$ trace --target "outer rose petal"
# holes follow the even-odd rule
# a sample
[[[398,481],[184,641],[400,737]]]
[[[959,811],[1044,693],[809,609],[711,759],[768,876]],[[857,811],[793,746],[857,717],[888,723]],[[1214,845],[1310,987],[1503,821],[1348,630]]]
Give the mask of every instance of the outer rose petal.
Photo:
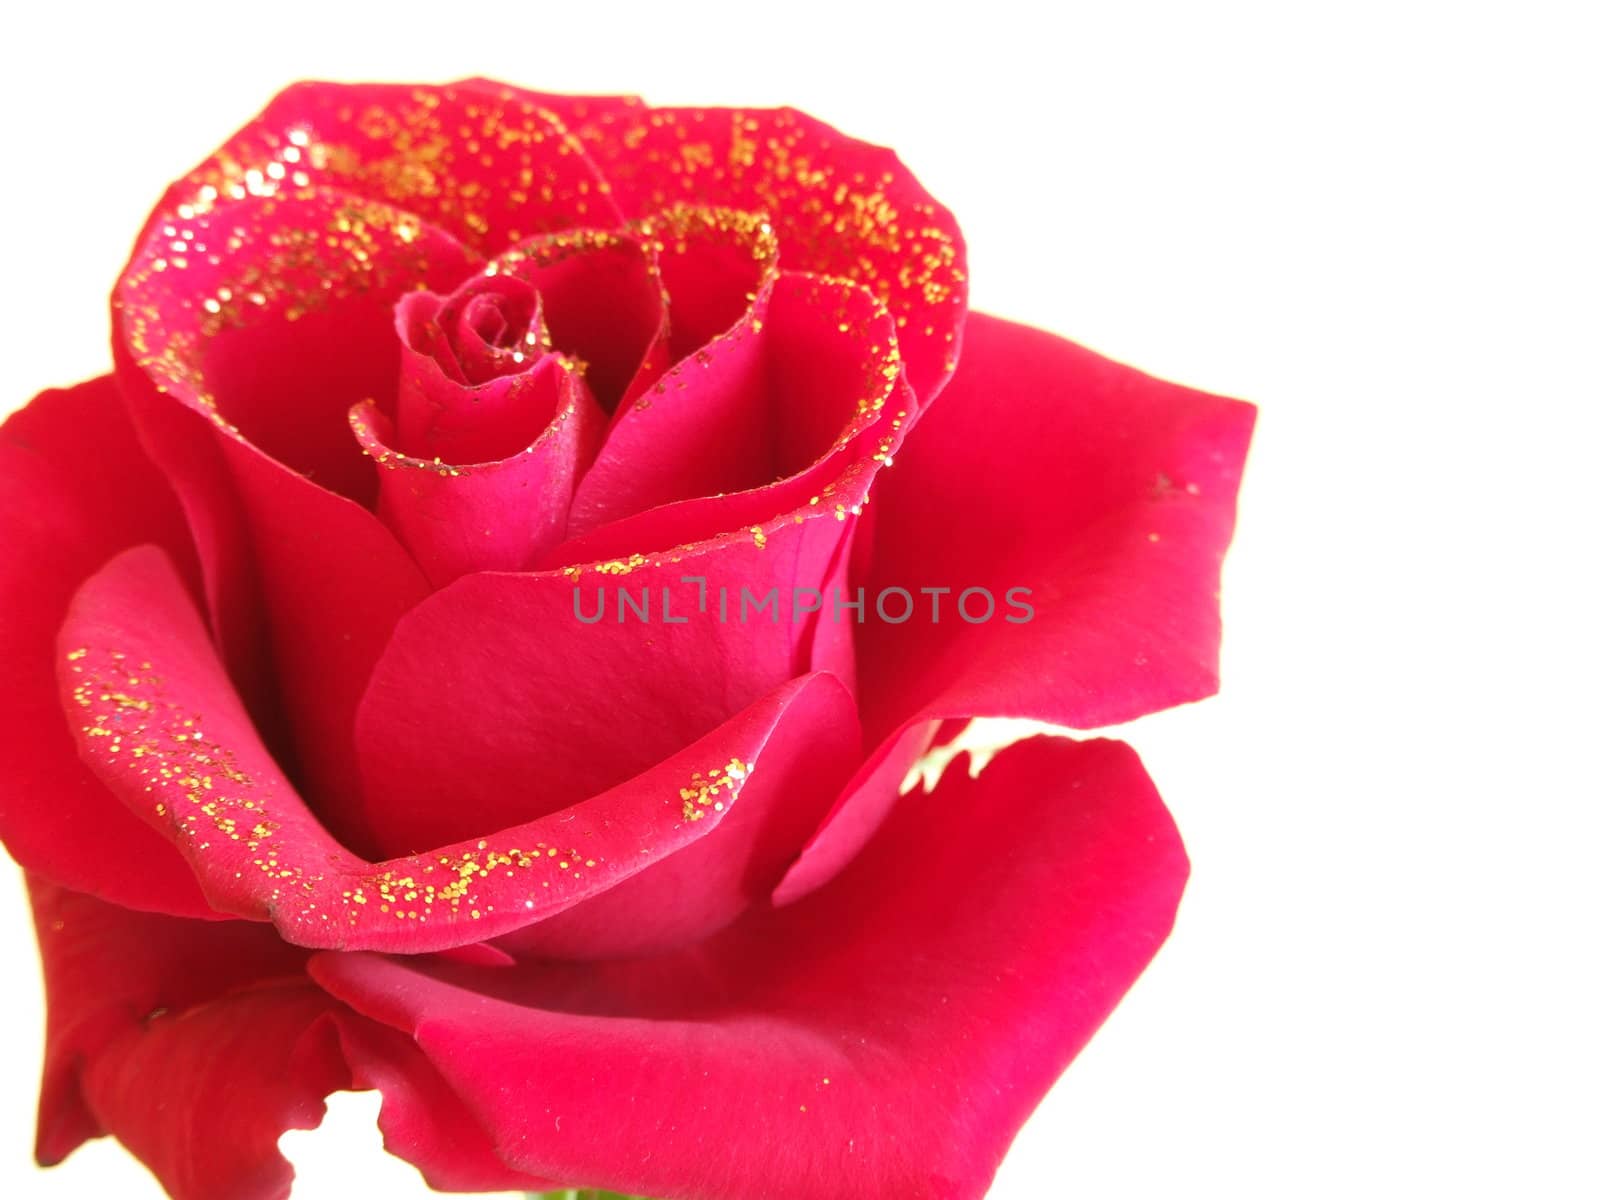
[[[292,1170],[276,1149],[282,1131],[317,1125],[326,1093],[345,1087],[380,1088],[385,1094],[380,1121],[389,1149],[416,1164],[440,1187],[470,1190],[538,1187],[541,1182],[508,1168],[494,1155],[488,1139],[410,1040],[354,1015],[311,984],[304,974],[305,955],[262,926],[239,922],[210,924],[135,913],[30,879],[49,1002],[49,1021],[37,1153],[44,1165],[59,1162],[85,1139],[110,1132],[148,1165],[176,1200],[277,1200],[288,1195]]]
[[[272,921],[285,938],[299,945],[415,953],[463,946],[514,931],[578,905],[720,829],[736,804],[779,805],[809,778],[804,733],[853,728],[853,706],[835,679],[819,674],[792,680],[758,698],[699,739],[641,773],[573,806],[467,841],[376,863],[362,859],[332,838],[263,747],[170,565],[160,552],[147,546],[118,556],[80,589],[62,628],[58,662],[63,703],[75,714],[79,752],[120,799],[180,846],[214,908],[253,919]],[[817,784],[830,794],[837,782],[826,776]],[[652,918],[670,922],[676,914],[663,908]]]
[[[193,916],[211,913],[180,856],[129,813],[78,761],[68,724],[56,700],[52,643],[74,589],[110,556],[136,542],[157,541],[188,565],[193,553],[173,496],[139,448],[112,379],[102,378],[71,389],[44,392],[0,428],[0,509],[6,532],[0,543],[0,657],[7,667],[6,687],[0,690],[0,755],[6,765],[0,783],[0,831],[10,852],[27,868],[43,876],[130,907]]]
[[[186,1012],[181,1020],[154,1020],[147,1031],[109,1049],[92,1062],[82,1077],[88,1105],[159,1178],[173,1200],[272,1200],[287,1196],[292,1170],[276,1148],[278,1139],[285,1130],[314,1128],[323,1117],[323,1096],[347,1086],[349,1077],[333,1027],[321,1018],[333,1007],[325,996],[301,982],[237,994]],[[152,1083],[158,1079],[161,1103],[151,1103]]]
[[[581,145],[548,110],[520,97],[505,100],[451,86],[304,82],[281,91],[258,117],[170,190],[147,229],[182,207],[202,210],[219,196],[272,195],[304,181],[406,209],[485,253],[492,253],[529,236],[582,225],[620,224],[621,215]]]
[[[859,778],[866,780],[902,732],[931,719],[979,716],[1032,718],[1078,728],[1106,726],[1210,695],[1217,687],[1219,569],[1234,526],[1235,497],[1256,411],[1252,406],[1157,380],[1046,333],[982,314],[972,314],[961,368],[945,393],[920,422],[873,492],[869,596],[897,586],[916,596],[915,616],[902,625],[870,620],[858,630],[858,682],[869,743],[880,747]],[[777,894],[786,901],[821,883],[856,852],[893,802],[893,788],[850,788]],[[979,625],[960,618],[957,597],[967,588],[987,588],[996,601],[995,617]],[[1008,623],[1006,592],[1029,587],[1032,620]],[[924,586],[949,588],[936,624]]]
[[[378,1122],[387,1151],[415,1165],[433,1189],[440,1191],[473,1192],[510,1190],[543,1191],[550,1183],[514,1170],[499,1158],[489,1137],[411,1039],[387,1027],[345,1014],[340,1021],[340,1036],[346,1059],[351,1065],[353,1090],[379,1089],[384,1095]]]
[[[1085,729],[1113,724],[1215,692],[1219,633],[1219,569],[1234,526],[1235,498],[1255,413],[1253,406],[1156,380],[1046,333],[976,313],[970,327],[968,357],[941,402],[929,411],[874,494],[874,549],[868,586],[989,587],[1001,605],[1007,588],[1028,587],[1035,616],[1024,624],[922,619],[929,607],[901,626],[871,621],[861,639],[861,686],[874,728],[885,730],[916,716],[1025,716]]]
[[[683,955],[583,967],[429,968],[370,955],[318,955],[311,974],[357,1010],[410,1034],[495,1137],[502,1157],[533,1174],[662,1198],[812,1200],[819,1196],[959,1200],[981,1196],[1017,1128],[1149,960],[1169,930],[1188,865],[1170,820],[1132,752],[1118,743],[1038,739],[1004,752],[977,781],[949,773],[933,795],[909,797],[859,859],[826,889],[787,909],[759,914]]]
[[[48,1001],[48,1024],[36,1154],[44,1165],[59,1162],[84,1139],[111,1131],[151,1166],[178,1200],[275,1195],[289,1171],[274,1145],[283,1128],[316,1124],[307,1107],[340,1082],[312,1063],[311,1080],[284,1068],[306,1022],[292,1030],[271,1019],[261,1028],[264,1007],[248,988],[287,984],[324,1012],[333,1007],[304,984],[304,953],[280,941],[270,929],[238,922],[200,922],[133,912],[30,878]],[[151,1103],[151,1080],[160,1078],[162,1103]]]

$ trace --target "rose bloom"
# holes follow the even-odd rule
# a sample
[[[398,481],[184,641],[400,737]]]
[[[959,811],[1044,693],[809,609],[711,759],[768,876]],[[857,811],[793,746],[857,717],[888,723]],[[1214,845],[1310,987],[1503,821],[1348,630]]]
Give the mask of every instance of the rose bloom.
[[[1097,727],[1210,694],[1216,686],[1218,580],[1253,409],[1153,379],[1045,333],[967,311],[964,247],[955,221],[893,156],[793,110],[652,109],[633,99],[547,96],[474,80],[449,87],[296,85],[166,194],[114,290],[114,373],[37,398],[4,425],[0,650],[7,665],[0,831],[31,887],[50,1005],[36,1153],[45,1164],[106,1133],[144,1160],[177,1200],[265,1200],[290,1190],[278,1136],[316,1123],[331,1090],[380,1089],[385,1143],[443,1191],[589,1186],[693,1200],[981,1196],[1020,1125],[1168,933],[1188,869],[1180,839],[1134,753],[1118,742],[1036,738],[1007,749],[978,777],[952,769],[933,790],[898,793],[914,764],[979,716]],[[723,614],[747,592],[771,608]]]

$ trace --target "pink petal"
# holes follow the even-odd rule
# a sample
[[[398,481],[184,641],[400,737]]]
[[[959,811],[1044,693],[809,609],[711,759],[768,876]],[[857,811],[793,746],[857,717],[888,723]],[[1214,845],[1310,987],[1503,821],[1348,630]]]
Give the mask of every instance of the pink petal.
[[[318,955],[313,977],[359,1011],[411,1035],[493,1136],[504,1160],[534,1175],[643,1195],[721,1200],[896,1196],[965,1200],[982,1195],[1017,1128],[1145,966],[1168,932],[1188,869],[1169,818],[1132,752],[1118,743],[1038,740],[1004,751],[977,782],[951,772],[932,796],[910,796],[858,860],[824,890],[789,908],[757,914],[690,952],[641,960],[492,970],[409,962],[369,955]]]
[[[531,368],[541,361],[549,340],[531,285],[518,283],[535,306],[522,348],[532,355],[524,362],[508,362],[504,347],[483,347],[475,372],[482,378],[470,379],[460,361],[462,335],[449,333],[440,323],[449,321],[448,307],[467,293],[475,293],[462,307],[469,307],[478,299],[502,300],[498,279],[478,274],[447,298],[424,291],[408,293],[396,306],[396,330],[401,342],[401,373],[392,413],[396,434],[396,448],[413,455],[456,463],[494,461],[518,452],[532,442],[556,414],[555,396],[526,387]]]
[[[1219,637],[1218,592],[1221,562],[1233,530],[1236,492],[1254,418],[1253,406],[1156,380],[1044,332],[974,313],[960,372],[916,428],[874,492],[869,596],[897,586],[915,597],[914,618],[900,625],[871,620],[858,631],[858,678],[869,742],[880,747],[777,893],[786,902],[822,882],[854,855],[893,801],[880,766],[900,732],[932,720],[976,716],[1032,718],[1078,728],[1110,725],[1215,692]],[[981,624],[960,617],[961,592],[987,588],[996,614]],[[1012,588],[1027,588],[1032,617],[1006,600]],[[922,589],[943,587],[939,621]],[[968,610],[978,616],[986,604],[975,594]]]
[[[427,581],[421,569],[376,515],[261,456],[250,446],[229,439],[222,447],[248,519],[272,643],[275,680],[292,737],[289,747],[328,824],[343,838],[363,848],[372,838],[360,792],[352,739],[356,705],[397,620],[428,593]]]
[[[11,854],[26,868],[46,878],[136,908],[196,917],[211,913],[180,857],[116,801],[81,763],[56,695],[53,641],[75,588],[110,556],[128,546],[148,541],[163,545],[194,575],[191,546],[173,496],[139,448],[113,380],[103,377],[71,389],[45,392],[6,421],[0,432],[0,506],[7,532],[0,545],[0,656],[7,665],[7,683],[0,695],[0,752],[6,765],[0,785],[0,831]]]
[[[1254,418],[1254,407],[1150,378],[1043,332],[980,315],[972,322],[971,357],[939,405],[930,411],[875,494],[875,548],[868,588],[951,585],[943,622],[871,623],[862,640],[862,689],[879,729],[920,716],[1026,716],[1077,727],[1107,725],[1211,694],[1216,686],[1219,569],[1234,525],[1235,496]],[[1026,622],[950,620],[948,611],[961,589],[987,585],[1002,606],[1007,589],[1028,586],[1035,617]]]
[[[779,725],[792,720],[803,731],[851,729],[849,700],[830,677],[815,675],[787,682],[649,770],[568,808],[471,840],[376,863],[363,860],[333,839],[263,748],[166,557],[151,547],[116,557],[78,592],[63,628],[58,659],[63,700],[74,715],[79,753],[121,800],[180,847],[214,908],[257,920],[270,920],[288,941],[305,946],[422,952],[466,945],[523,928],[599,894],[718,829],[743,794],[760,810],[798,793],[810,765]],[[814,786],[826,795],[837,785],[831,770]],[[766,846],[760,835],[733,845]]]
[[[388,470],[380,475],[378,511],[437,587],[474,570],[526,570],[566,535],[574,486],[599,445],[607,413],[631,402],[667,365],[666,297],[661,288],[654,241],[630,233],[579,230],[526,241],[498,257],[446,298],[415,292],[400,301],[396,323],[404,349],[394,422],[371,400],[352,408],[351,423],[361,447]]]
[[[679,361],[732,328],[745,317],[753,300],[774,277],[778,263],[777,236],[764,216],[695,203],[644,216],[633,226],[654,240],[663,287],[671,303],[671,360]]]

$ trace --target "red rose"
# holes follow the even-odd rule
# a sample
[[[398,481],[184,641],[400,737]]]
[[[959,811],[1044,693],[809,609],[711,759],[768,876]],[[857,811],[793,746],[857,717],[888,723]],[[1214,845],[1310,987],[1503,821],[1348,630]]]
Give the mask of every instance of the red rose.
[[[910,766],[973,716],[1016,716],[1092,728],[1207,695],[1215,688],[1218,575],[1253,410],[1149,378],[1046,334],[966,311],[963,243],[954,221],[892,156],[795,112],[651,109],[631,99],[550,97],[473,81],[448,88],[298,85],[168,193],[115,290],[115,375],[38,397],[3,428],[4,839],[32,886],[51,1008],[37,1152],[49,1163],[101,1132],[124,1141],[180,1200],[252,1200],[288,1192],[278,1134],[315,1123],[331,1089],[381,1088],[386,1143],[444,1190],[593,1185],[658,1197],[977,1197],[1019,1125],[1162,942],[1187,874],[1179,838],[1132,751],[1115,742],[1036,739],[1007,750],[975,781],[953,770],[931,794],[895,795]]]

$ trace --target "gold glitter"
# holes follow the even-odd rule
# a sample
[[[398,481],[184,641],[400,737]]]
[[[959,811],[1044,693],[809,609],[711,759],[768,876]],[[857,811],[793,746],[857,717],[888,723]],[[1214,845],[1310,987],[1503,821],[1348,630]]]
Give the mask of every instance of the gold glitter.
[[[704,775],[695,771],[687,786],[680,789],[683,817],[691,822],[704,818],[707,807],[720,812],[734,798],[749,776],[749,767],[738,758],[733,758],[724,767],[712,769]]]
[[[591,569],[601,574],[621,576],[629,574],[636,569],[646,564],[646,557],[641,554],[634,554],[625,559],[617,559],[594,564]],[[578,569],[572,568],[574,575]]]

